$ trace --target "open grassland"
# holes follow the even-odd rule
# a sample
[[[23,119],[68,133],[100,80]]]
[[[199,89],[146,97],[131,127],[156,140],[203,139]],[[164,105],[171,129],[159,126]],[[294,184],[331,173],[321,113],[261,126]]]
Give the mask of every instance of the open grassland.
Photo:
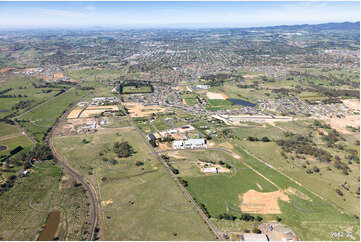
[[[61,211],[61,217],[60,224],[55,235],[60,240],[82,240],[84,237],[84,232],[87,227],[85,223],[88,218],[88,209],[86,201],[86,197],[81,187],[74,187],[74,183],[66,185],[62,180],[63,185],[58,186],[62,177],[62,173],[59,167],[50,162],[44,162],[42,163],[36,163],[34,167],[30,169],[30,174],[26,177],[17,179],[13,187],[10,191],[3,193],[0,197],[0,207],[1,211],[0,218],[0,236],[2,240],[36,240],[45,225],[46,219],[50,211]]]
[[[352,216],[354,213],[349,213],[336,204],[328,197],[323,197],[324,194],[317,189],[318,186],[312,186],[311,182],[307,182],[304,180],[299,180],[295,174],[287,171],[283,174],[269,167],[264,164],[251,155],[247,154],[240,146],[246,141],[233,141],[234,151],[241,157],[237,159],[220,151],[178,151],[175,156],[170,154],[173,167],[179,169],[179,176],[183,177],[188,183],[187,188],[197,201],[204,204],[213,218],[222,213],[226,212],[238,216],[242,213],[238,206],[240,202],[238,195],[242,194],[251,189],[260,192],[269,192],[279,189],[287,194],[289,201],[278,201],[281,210],[281,214],[274,215],[270,214],[252,214],[261,216],[267,221],[271,221],[281,217],[283,223],[291,227],[296,233],[299,238],[303,240],[359,240],[359,220]],[[233,168],[232,174],[203,175],[198,171],[196,166],[189,165],[188,163],[200,159],[215,161],[222,160],[230,163]],[[331,233],[335,231],[351,232],[353,237],[342,237],[335,238],[331,237]],[[250,223],[241,226],[245,229],[251,229],[254,224]],[[274,147],[270,146],[269,150],[264,150],[264,153],[271,152]],[[218,227],[223,229],[224,225],[216,223]],[[284,174],[287,174],[297,181],[288,178]],[[315,227],[315,224],[320,224],[320,227]],[[269,162],[273,165],[278,161],[274,160],[274,163]],[[232,231],[239,231],[238,227]],[[307,173],[302,175],[307,178]],[[262,150],[263,147],[257,150]]]
[[[123,128],[103,129],[94,134],[63,137],[56,137],[54,142],[58,153],[65,157],[71,166],[77,170],[93,184],[101,201],[101,217],[104,230],[100,232],[104,240],[211,240],[216,239],[196,212],[186,200],[174,182],[160,163],[151,155],[149,149],[139,135],[129,127]],[[116,141],[121,142],[126,141],[131,145],[136,153],[127,158],[117,158],[112,148]],[[87,140],[87,144],[82,143],[83,138]],[[145,163],[136,165],[136,161]],[[112,160],[117,161],[112,164]]]
[[[144,93],[148,93],[152,92],[152,88],[149,86],[142,86],[138,87],[132,86],[124,86],[122,92],[122,93],[129,94]]]
[[[45,134],[49,128],[53,126],[57,118],[61,116],[61,115],[66,109],[69,105],[78,100],[88,92],[86,91],[76,89],[72,89],[66,93],[40,106],[31,112],[28,113],[21,117],[21,122],[24,127],[34,136],[37,141],[42,142]]]
[[[17,128],[16,127],[16,126],[8,124],[4,122],[0,122],[0,140],[2,136],[5,136],[17,133],[19,132]]]
[[[41,87],[37,88],[33,85],[39,85],[42,83],[38,80],[40,79],[18,76],[6,76],[4,82],[0,82],[0,92],[8,89],[12,89],[1,95],[10,95],[7,97],[0,97],[0,119],[10,114],[30,107],[48,99],[59,93],[63,88],[67,88],[67,86],[63,84],[53,84],[48,87]],[[18,109],[13,108],[17,104],[21,102],[27,102],[27,105],[19,106]]]
[[[238,198],[239,195],[246,192],[251,189],[266,192],[276,191],[276,187],[274,186],[262,177],[246,167],[241,161],[221,151],[215,151],[178,151],[180,156],[188,162],[200,160],[198,159],[216,162],[221,160],[231,165],[231,174],[204,175],[199,172],[199,168],[195,166],[191,167],[178,166],[177,164],[182,161],[174,161],[174,167],[179,168],[180,172],[179,176],[183,177],[188,183],[188,189],[193,197],[198,201],[205,204],[212,217],[216,217],[221,214],[228,212],[235,215],[242,214],[238,206],[240,202]],[[257,182],[262,187],[262,191],[257,184]],[[192,169],[193,174],[190,173],[189,169]]]
[[[197,97],[198,96],[192,93],[188,93],[190,94],[185,94],[181,95],[181,98],[184,100],[182,101],[186,103],[184,104],[190,105],[194,105],[199,103]]]
[[[359,203],[360,201],[357,192],[359,185],[360,170],[359,162],[355,161],[349,163],[346,158],[349,154],[347,149],[351,149],[359,151],[359,147],[353,144],[360,133],[355,133],[343,137],[347,140],[338,142],[348,147],[341,150],[334,148],[328,147],[322,137],[308,126],[313,123],[310,121],[298,121],[296,122],[285,122],[276,124],[285,131],[300,134],[305,134],[310,135],[319,148],[329,152],[333,155],[341,157],[342,161],[346,162],[351,171],[347,176],[342,171],[335,168],[334,161],[329,162],[321,162],[314,157],[306,155],[305,159],[301,159],[298,155],[291,153],[286,153],[286,157],[282,155],[282,148],[274,142],[259,142],[239,141],[239,144],[260,158],[266,161],[273,166],[287,173],[305,186],[317,192],[328,200],[343,208],[346,213],[353,214],[359,214],[360,208]],[[311,170],[315,167],[319,168],[319,172],[314,172],[310,174],[306,172],[309,168]],[[343,191],[343,196],[337,195],[336,189]],[[323,129],[324,132],[331,132],[330,129]],[[346,187],[342,186],[346,181]],[[247,134],[246,129],[243,134]]]
[[[123,74],[118,70],[104,69],[97,68],[93,68],[91,69],[87,69],[73,70],[68,72],[67,75],[76,80],[86,80],[93,81],[101,79],[104,80],[113,80],[119,78],[119,75]]]
[[[21,133],[15,126],[2,122],[0,122],[0,145],[7,148],[4,150],[0,151],[0,179],[7,180],[10,176],[15,174],[23,165],[21,161],[20,162],[20,157],[30,151],[33,145],[30,139],[25,135]],[[23,148],[17,153],[12,155],[11,152],[19,146]]]
[[[343,212],[342,209],[335,205],[331,202],[323,199],[316,195],[312,190],[301,184],[296,183],[284,175],[260,162],[252,156],[247,154],[244,150],[237,146],[236,146],[235,151],[239,154],[246,163],[270,179],[282,189],[286,189],[291,187],[308,196],[313,201],[306,200],[294,195],[289,195],[291,199],[289,202],[280,201],[282,222],[291,227],[302,240],[359,240],[359,220]],[[347,230],[351,230],[353,233],[353,238],[333,238],[330,236],[331,232],[337,231],[343,226],[347,226]],[[322,225],[322,229],[316,229],[319,233],[313,233],[315,230],[314,223]]]

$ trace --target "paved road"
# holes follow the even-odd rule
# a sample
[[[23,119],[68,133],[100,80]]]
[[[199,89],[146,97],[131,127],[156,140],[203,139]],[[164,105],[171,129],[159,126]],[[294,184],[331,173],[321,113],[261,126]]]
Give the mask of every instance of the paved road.
[[[187,200],[190,201],[193,206],[197,211],[201,217],[206,223],[212,231],[216,236],[218,240],[224,240],[224,239],[221,232],[219,232],[216,228],[211,222],[208,217],[198,205],[192,197],[188,191],[179,181],[177,177],[171,170],[167,163],[162,159],[158,152],[155,151],[153,146],[148,142],[148,140],[143,132],[135,125],[133,121],[129,115],[127,115],[128,120],[131,125],[136,131],[143,139],[146,144],[152,152],[163,165],[176,183],[177,185],[183,193]],[[124,105],[122,105],[123,110],[125,113],[124,106]]]

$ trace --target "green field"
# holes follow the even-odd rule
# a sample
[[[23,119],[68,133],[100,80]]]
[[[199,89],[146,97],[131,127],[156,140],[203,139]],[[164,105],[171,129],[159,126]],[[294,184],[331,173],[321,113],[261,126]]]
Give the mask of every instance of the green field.
[[[198,96],[192,93],[188,93],[190,94],[182,94],[181,97],[187,105],[192,105],[199,104],[197,97]]]
[[[54,99],[40,106],[31,112],[26,114],[21,117],[21,124],[34,136],[37,141],[42,142],[45,134],[49,128],[53,126],[57,118],[61,116],[68,106],[83,97],[87,92],[82,90],[72,89],[66,93],[57,97]]]
[[[56,137],[55,146],[58,152],[68,160],[69,164],[90,180],[96,188],[98,194],[102,201],[101,216],[105,231],[101,231],[105,240],[214,240],[214,237],[197,213],[186,200],[162,165],[150,153],[149,149],[139,135],[130,128],[118,128],[99,131],[95,134],[64,137]],[[117,158],[112,150],[112,145],[117,141],[128,141],[136,153],[128,158]],[[171,212],[163,208],[164,204],[172,209],[188,210],[186,213]],[[135,166],[136,161],[141,161],[145,165]],[[114,158],[118,163],[113,165],[109,161]],[[85,139],[90,142],[84,145],[81,139]],[[135,205],[129,207],[129,201],[133,201]]]
[[[251,189],[260,191],[256,184],[260,184],[264,192],[276,190],[274,186],[257,174],[243,165],[242,162],[247,164],[270,180],[283,190],[292,187],[312,199],[312,201],[306,200],[299,196],[288,194],[290,202],[279,201],[282,213],[279,215],[266,215],[260,214],[266,221],[273,220],[280,216],[283,223],[291,227],[299,238],[303,240],[358,240],[359,236],[359,219],[340,211],[340,207],[327,200],[322,200],[311,192],[307,183],[302,187],[280,173],[268,167],[253,157],[244,152],[237,143],[235,150],[241,157],[241,159],[235,159],[220,151],[209,151],[205,152],[195,151],[190,151],[179,153],[183,158],[175,159],[172,165],[181,171],[179,175],[189,182],[187,188],[195,199],[204,204],[213,218],[220,214],[226,212],[236,215],[242,214],[237,205],[240,204],[239,195]],[[196,166],[190,166],[186,162],[202,159],[214,161],[221,160],[230,162],[234,168],[234,172],[230,174],[206,175],[201,175]],[[340,230],[347,232],[352,232],[353,238],[331,238],[329,233]],[[242,224],[242,228],[247,229],[251,229],[254,223]],[[215,222],[221,228],[225,228],[217,219]],[[293,172],[289,176],[294,177]],[[318,223],[320,226],[313,226]],[[267,149],[263,151],[267,154]]]
[[[232,105],[232,103],[231,102],[227,100],[217,99],[208,99],[208,103],[213,107],[218,107],[220,106],[225,107],[223,106],[228,107]]]
[[[122,72],[118,70],[106,69],[97,69],[95,68],[93,69],[73,70],[68,72],[67,75],[73,79],[78,80],[96,81],[97,80],[114,80],[118,78],[122,73]]]
[[[0,145],[4,146],[8,149],[0,151],[0,179],[7,180],[11,175],[15,175],[18,170],[22,167],[23,163],[20,159],[20,157],[28,152],[32,149],[33,145],[30,139],[19,131],[15,126],[2,122],[0,122]],[[20,145],[23,149],[14,155],[10,155],[11,151],[18,147]]]
[[[216,217],[221,214],[225,213],[230,210],[227,207],[231,206],[234,211],[234,215],[240,214],[242,212],[236,207],[239,203],[238,196],[243,193],[251,189],[260,191],[256,184],[257,183],[262,186],[264,192],[269,192],[277,190],[273,185],[245,166],[240,161],[221,151],[189,151],[181,153],[185,160],[190,160],[203,159],[217,162],[220,160],[227,162],[233,167],[231,174],[207,175],[203,175],[199,172],[199,168],[194,165],[192,169],[193,173],[190,174],[189,167],[179,166],[177,161],[175,161],[173,166],[180,169],[180,176],[187,180],[189,185],[188,189],[193,197],[198,201],[205,204],[212,217]]]
[[[141,86],[137,87],[135,86],[124,86],[122,90],[123,95],[124,94],[128,94],[145,93],[150,93],[152,92],[152,88],[149,86]]]
[[[49,87],[34,88],[34,85],[40,85],[41,83],[38,79],[20,76],[14,77],[11,76],[3,78],[7,81],[0,82],[0,92],[11,88],[11,90],[2,95],[14,95],[17,97],[0,97],[0,110],[4,110],[0,114],[0,119],[10,114],[18,112],[37,104],[38,103],[52,97],[63,89],[70,87],[63,84],[53,84]],[[17,110],[13,107],[21,101],[29,103],[23,107]]]

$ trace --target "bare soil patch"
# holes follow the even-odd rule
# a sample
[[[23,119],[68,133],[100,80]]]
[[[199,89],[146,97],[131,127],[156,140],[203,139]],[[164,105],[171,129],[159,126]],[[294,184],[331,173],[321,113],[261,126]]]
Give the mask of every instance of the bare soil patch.
[[[257,187],[261,190],[263,190],[263,188],[260,184],[256,183]]]
[[[80,116],[81,117],[89,117],[93,115],[100,114],[103,112],[108,111],[114,111],[118,110],[118,106],[114,105],[110,106],[90,106],[85,109]]]
[[[162,151],[163,150],[167,150],[172,148],[171,144],[167,143],[159,143],[158,146],[158,150]]]
[[[106,205],[114,203],[113,202],[113,200],[111,199],[104,201],[101,202],[102,206],[106,206]]]
[[[345,133],[351,133],[351,131],[346,128],[346,126],[350,126],[355,127],[355,128],[360,127],[360,116],[358,115],[349,115],[351,116],[347,116],[344,118],[331,118],[329,121],[330,126],[334,129],[340,132]]]
[[[164,112],[166,109],[157,105],[148,106],[144,106],[144,105],[140,103],[128,102],[130,103],[125,103],[125,105],[129,112],[131,117],[143,117],[151,115],[153,113],[157,113]]]
[[[360,100],[354,99],[345,99],[341,101],[345,104],[343,105],[345,105],[349,108],[355,110],[360,110]]]
[[[206,94],[208,99],[219,99],[224,100],[228,98],[228,96],[226,94],[222,93],[207,92],[207,94]]]
[[[16,70],[16,68],[2,68],[1,70],[0,68],[0,73],[4,73],[14,70]]]
[[[264,193],[253,190],[249,190],[249,191],[243,194],[239,195],[239,199],[243,202],[239,206],[242,212],[250,213],[263,214],[280,214],[282,213],[279,206],[279,200],[285,201],[289,202],[289,197],[283,192],[279,190],[274,192],[270,192]]]
[[[81,108],[77,108],[73,110],[69,113],[69,114],[67,118],[68,119],[74,119],[78,118],[79,115],[83,109]]]

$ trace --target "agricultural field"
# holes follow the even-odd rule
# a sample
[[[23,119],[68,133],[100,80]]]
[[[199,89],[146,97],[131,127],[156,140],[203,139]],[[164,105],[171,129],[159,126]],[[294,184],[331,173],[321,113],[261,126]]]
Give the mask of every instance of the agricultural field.
[[[0,238],[3,240],[36,240],[41,235],[47,220],[48,214],[53,211],[60,211],[60,220],[59,224],[54,223],[56,233],[43,238],[49,241],[56,237],[60,240],[80,240],[84,239],[84,232],[87,228],[86,222],[88,215],[87,199],[81,187],[74,186],[75,182],[64,176],[60,168],[51,162],[36,163],[30,170],[30,174],[25,177],[17,179],[12,189],[6,192],[0,196],[0,206],[1,210],[0,221]]]
[[[64,94],[59,96],[40,106],[34,110],[22,116],[20,121],[27,131],[28,130],[34,136],[37,141],[42,142],[45,135],[48,129],[54,125],[58,117],[65,111],[68,106],[83,97],[87,92],[87,91],[77,89],[73,88],[75,89],[70,90]]]
[[[124,94],[128,94],[145,93],[150,93],[152,92],[152,88],[149,86],[141,86],[137,87],[135,86],[124,86],[122,90],[123,95]]]
[[[20,170],[23,164],[23,163],[20,159],[20,157],[30,151],[33,146],[32,142],[27,136],[23,134],[13,125],[8,124],[0,121],[0,145],[6,149],[0,150],[0,181],[6,181],[11,176],[16,174],[16,172]]]
[[[98,68],[89,68],[91,69],[86,69],[72,70],[67,72],[66,74],[73,79],[78,80],[96,81],[97,80],[114,80],[118,78],[121,73],[119,70],[115,70]]]
[[[239,146],[234,146],[233,152],[239,156],[238,160],[226,154],[222,154],[211,151],[203,152],[196,151],[192,152],[184,152],[178,151],[171,164],[179,170],[179,174],[188,184],[187,188],[195,199],[199,202],[204,204],[211,216],[215,219],[221,214],[226,212],[232,214],[237,217],[245,212],[250,211],[241,206],[242,202],[240,195],[245,194],[253,190],[262,194],[273,194],[281,199],[278,203],[281,213],[272,214],[275,210],[260,209],[265,205],[261,205],[265,198],[260,199],[256,204],[260,203],[260,207],[254,208],[261,212],[251,214],[260,216],[269,221],[279,219],[285,224],[291,227],[302,240],[318,239],[321,240],[330,240],[330,233],[334,230],[340,229],[340,224],[345,224],[347,231],[352,233],[353,237],[347,239],[359,239],[359,220],[350,215],[341,212],[340,208],[328,200],[324,200],[304,186],[297,183],[280,173],[268,167],[253,157],[242,150]],[[200,175],[196,167],[177,165],[177,163],[187,162],[193,161],[199,159],[216,161],[221,160],[229,162],[235,171],[230,174]],[[254,224],[248,222],[248,226],[242,225],[243,228],[251,230]],[[320,224],[322,231],[315,228],[314,223]],[[234,190],[235,185],[240,187]],[[274,193],[279,190],[281,193]],[[172,160],[172,155],[169,154]]]
[[[54,143],[58,152],[66,158],[67,162],[81,174],[89,179],[96,188],[98,195],[101,199],[101,215],[103,230],[99,233],[107,240],[192,240],[214,240],[213,236],[199,216],[187,202],[163,167],[154,157],[149,155],[150,150],[138,134],[129,127],[98,130],[96,134],[61,137],[56,137]],[[113,151],[113,146],[116,141],[121,142],[127,141],[133,148],[135,153],[127,158],[118,158]],[[184,213],[171,212],[175,209],[188,211]],[[86,139],[85,145],[82,140]]]
[[[0,92],[3,92],[0,96],[0,118],[3,118],[8,115],[18,113],[37,104],[46,100],[56,95],[60,94],[71,86],[64,84],[55,84],[45,83],[38,79],[34,78],[29,78],[17,75],[17,76],[2,74],[3,77],[0,76],[4,81],[0,82]]]

